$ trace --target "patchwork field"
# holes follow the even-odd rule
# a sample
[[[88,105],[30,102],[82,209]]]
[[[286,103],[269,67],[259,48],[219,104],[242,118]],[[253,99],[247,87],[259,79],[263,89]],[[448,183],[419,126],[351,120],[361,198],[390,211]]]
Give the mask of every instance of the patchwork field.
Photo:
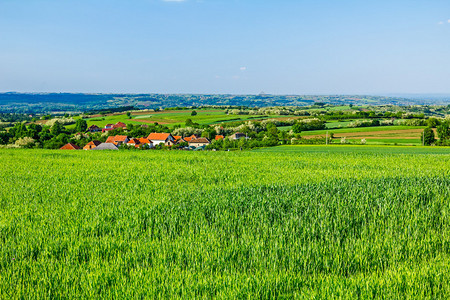
[[[209,125],[229,121],[257,120],[271,118],[276,118],[281,116],[250,115],[226,115],[224,110],[215,109],[217,110],[196,110],[197,115],[191,116],[192,110],[166,111],[156,112],[149,112],[141,111],[132,113],[132,119],[130,119],[124,114],[111,114],[104,116],[99,116],[97,115],[86,119],[88,126],[96,124],[95,125],[102,127],[109,123],[123,122],[135,124],[156,123],[170,125],[183,125],[187,119],[191,119],[194,123],[205,124]]]
[[[450,298],[450,149],[429,147],[345,146],[284,146],[245,152],[121,151],[114,152],[0,149],[0,243],[0,298],[234,298]]]

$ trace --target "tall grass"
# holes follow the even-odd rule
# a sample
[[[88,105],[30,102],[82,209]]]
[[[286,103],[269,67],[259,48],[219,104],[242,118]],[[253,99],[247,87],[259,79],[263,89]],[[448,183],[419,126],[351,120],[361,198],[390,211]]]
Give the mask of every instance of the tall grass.
[[[358,298],[387,298],[448,297],[450,293],[449,257],[450,253],[450,153],[421,150],[419,154],[405,148],[365,147],[363,152],[348,147],[295,147],[292,151],[248,152],[111,152],[23,150],[0,150],[0,298],[89,298],[104,297],[127,298]]]

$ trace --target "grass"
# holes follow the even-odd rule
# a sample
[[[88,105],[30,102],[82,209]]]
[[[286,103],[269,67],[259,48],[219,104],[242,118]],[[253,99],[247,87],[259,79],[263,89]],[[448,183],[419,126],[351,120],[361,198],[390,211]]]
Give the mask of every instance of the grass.
[[[121,122],[135,124],[146,124],[156,122],[169,126],[178,125],[183,125],[187,119],[191,119],[194,123],[198,123],[204,125],[209,125],[232,121],[243,121],[248,120],[265,119],[273,117],[275,118],[281,116],[249,115],[227,115],[224,110],[214,109],[216,110],[196,110],[197,115],[191,116],[191,110],[170,111],[154,112],[144,113],[146,112],[132,113],[132,119],[130,119],[124,114],[110,115],[102,117],[95,117],[84,119],[88,122],[88,126],[95,125],[102,127],[109,123],[115,124],[113,123]]]
[[[403,130],[419,129],[423,129],[426,127],[424,126],[379,126],[375,127],[366,127],[350,128],[332,129],[334,130],[327,129],[329,130],[324,130],[306,131],[302,132],[302,135],[322,135],[327,133],[327,132],[336,134],[339,133],[352,133],[365,132],[382,131]]]
[[[1,149],[0,230],[0,298],[327,298],[448,298],[450,294],[450,153],[449,148],[424,147],[334,146],[283,146],[244,152],[122,151],[113,152]]]

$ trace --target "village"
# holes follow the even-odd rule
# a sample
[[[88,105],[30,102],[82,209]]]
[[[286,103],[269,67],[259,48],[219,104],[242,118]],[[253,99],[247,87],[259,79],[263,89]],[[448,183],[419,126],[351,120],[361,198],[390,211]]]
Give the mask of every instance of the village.
[[[187,150],[204,150],[206,146],[211,144],[211,140],[206,137],[202,137],[195,134],[187,137],[173,135],[170,133],[161,133],[153,132],[145,137],[130,137],[126,135],[119,135],[109,136],[104,143],[97,140],[93,140],[88,143],[82,148],[75,144],[70,142],[61,147],[60,150],[119,150],[119,148],[138,149],[150,149],[166,147],[179,146],[178,149]],[[107,124],[103,129],[94,124],[86,130],[91,133],[100,132],[104,133],[116,129],[126,129],[126,124],[122,122],[118,122],[115,124]],[[227,138],[231,140],[237,140],[241,138],[246,138],[246,135],[242,133],[235,133]],[[226,138],[222,135],[216,135],[214,139],[217,141]]]

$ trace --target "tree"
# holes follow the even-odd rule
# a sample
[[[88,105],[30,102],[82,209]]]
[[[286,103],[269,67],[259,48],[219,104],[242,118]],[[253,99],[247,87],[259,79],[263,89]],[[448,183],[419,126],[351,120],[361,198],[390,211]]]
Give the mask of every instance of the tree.
[[[87,129],[87,123],[86,121],[82,119],[78,119],[75,126],[76,132],[85,132]]]
[[[427,126],[431,128],[436,128],[439,124],[439,120],[435,118],[432,117],[428,119],[427,122]]]
[[[193,126],[194,123],[193,122],[191,119],[186,119],[185,124],[186,128],[187,127]]]
[[[197,114],[197,113],[194,109],[191,113],[191,116],[196,116]]]
[[[435,140],[435,138],[434,131],[429,127],[428,127],[424,129],[423,134],[421,138],[423,144],[428,146],[434,144]]]
[[[449,121],[445,121],[447,122],[443,122],[440,126],[437,127],[437,132],[439,139],[443,141],[444,140],[450,139],[450,123]]]
[[[52,135],[56,136],[63,132],[63,127],[57,120],[51,128],[50,131],[52,134]]]
[[[126,114],[129,120],[130,119],[132,118],[131,114],[132,113],[128,111]]]

